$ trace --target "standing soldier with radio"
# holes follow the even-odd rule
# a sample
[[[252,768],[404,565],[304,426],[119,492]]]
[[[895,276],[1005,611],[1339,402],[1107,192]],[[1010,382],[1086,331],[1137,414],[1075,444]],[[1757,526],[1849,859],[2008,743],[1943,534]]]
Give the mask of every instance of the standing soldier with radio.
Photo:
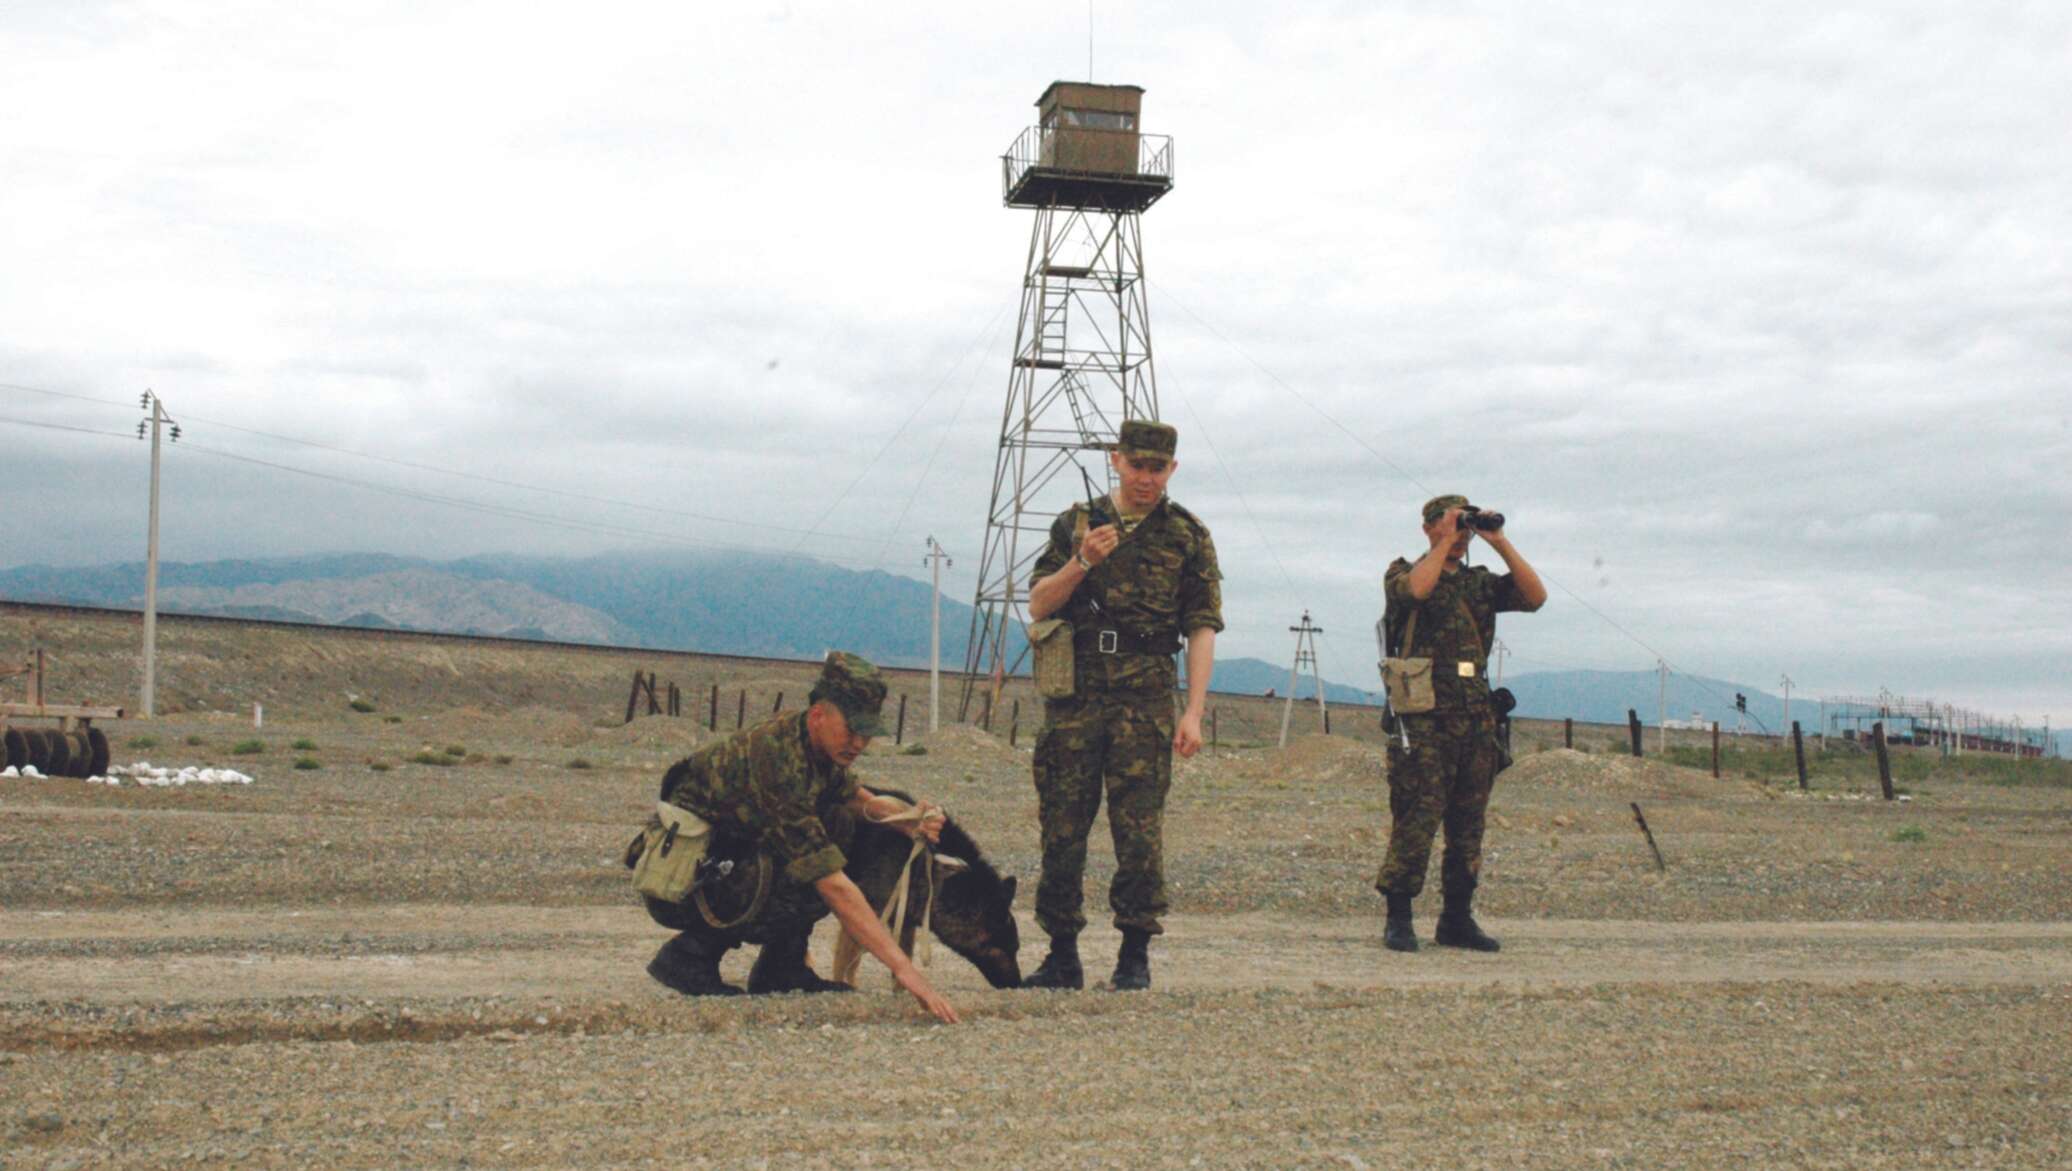
[[[1548,596],[1540,578],[1505,536],[1503,516],[1476,508],[1460,495],[1441,495],[1425,503],[1421,517],[1430,548],[1415,564],[1399,557],[1384,573],[1383,671],[1391,717],[1388,768],[1392,825],[1387,854],[1375,885],[1388,901],[1384,945],[1395,951],[1417,951],[1411,904],[1423,888],[1434,835],[1443,824],[1446,840],[1441,869],[1443,906],[1433,942],[1493,953],[1500,945],[1477,926],[1470,909],[1478,879],[1485,814],[1499,762],[1498,719],[1485,672],[1499,611],[1537,611]],[[1505,561],[1507,574],[1463,565],[1468,546],[1478,534]]]
[[[1036,744],[1034,766],[1043,850],[1035,917],[1051,940],[1049,953],[1025,986],[1077,990],[1085,983],[1076,939],[1084,926],[1083,879],[1088,837],[1105,789],[1117,866],[1109,901],[1123,940],[1111,983],[1119,990],[1150,987],[1148,945],[1167,907],[1162,872],[1162,819],[1174,752],[1189,758],[1202,747],[1202,722],[1220,616],[1220,572],[1208,528],[1164,494],[1176,463],[1177,431],[1150,420],[1127,420],[1110,457],[1119,485],[1109,496],[1072,507],[1057,518],[1033,570],[1029,607],[1039,686],[1046,699],[1044,727]],[[1174,719],[1175,656],[1185,638],[1188,688],[1184,710]]]

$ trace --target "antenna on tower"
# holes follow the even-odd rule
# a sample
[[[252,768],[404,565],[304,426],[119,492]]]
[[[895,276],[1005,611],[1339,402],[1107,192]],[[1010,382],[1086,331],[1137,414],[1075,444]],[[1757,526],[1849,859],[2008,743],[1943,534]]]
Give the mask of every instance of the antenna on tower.
[[[1025,623],[1029,576],[1048,539],[1050,523],[1078,497],[1070,470],[1113,486],[1107,455],[1124,420],[1159,418],[1142,257],[1140,215],[1173,187],[1171,139],[1139,133],[1141,87],[1058,81],[1037,99],[1038,124],[1024,129],[1001,159],[1004,204],[1034,211],[982,552],[959,712],[966,719],[978,680],[1017,673],[1027,652],[1026,636],[1013,636]]]

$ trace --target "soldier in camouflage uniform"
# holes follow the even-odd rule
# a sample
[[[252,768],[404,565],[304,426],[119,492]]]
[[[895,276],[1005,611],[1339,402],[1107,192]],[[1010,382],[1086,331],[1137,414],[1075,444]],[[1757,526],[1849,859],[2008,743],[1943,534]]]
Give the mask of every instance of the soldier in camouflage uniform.
[[[1434,942],[1491,952],[1500,946],[1475,923],[1470,907],[1478,879],[1485,814],[1498,766],[1497,714],[1492,710],[1486,669],[1498,611],[1536,611],[1548,597],[1544,584],[1499,528],[1478,532],[1460,520],[1464,511],[1476,511],[1462,495],[1442,495],[1425,503],[1422,514],[1430,548],[1415,564],[1399,558],[1385,570],[1385,636],[1391,656],[1431,658],[1435,708],[1426,714],[1392,714],[1388,767],[1392,824],[1387,855],[1375,884],[1388,903],[1384,942],[1392,950],[1417,951],[1411,915],[1413,899],[1422,891],[1434,835],[1443,824],[1446,840],[1441,869],[1443,906]],[[1478,534],[1501,556],[1510,572],[1500,574],[1463,564],[1469,543]],[[1408,646],[1403,643],[1412,614],[1418,618]]]
[[[691,900],[676,904],[648,896],[646,909],[659,924],[681,932],[659,950],[647,969],[656,980],[685,995],[733,995],[742,991],[721,981],[720,957],[743,941],[762,944],[747,984],[749,993],[847,991],[850,986],[820,978],[804,962],[812,926],[829,911],[930,1013],[951,1024],[958,1016],[896,944],[843,867],[857,817],[883,818],[907,808],[896,798],[878,796],[856,782],[849,768],[882,726],[881,707],[887,687],[871,662],[840,651],[830,653],[803,713],[778,716],[693,753],[666,772],[660,797],[711,824],[711,842],[697,888],[726,927],[715,927]],[[894,828],[935,840],[943,821],[939,811],[919,822],[894,823]]]
[[[1076,939],[1085,924],[1082,883],[1089,835],[1105,789],[1117,866],[1109,901],[1124,939],[1111,983],[1120,990],[1149,987],[1148,944],[1167,906],[1162,873],[1162,820],[1174,752],[1191,757],[1202,746],[1201,726],[1220,616],[1220,570],[1207,526],[1163,493],[1176,466],[1176,429],[1150,420],[1126,420],[1110,458],[1119,482],[1111,496],[1075,506],[1057,518],[1032,574],[1029,611],[1033,620],[1056,616],[1071,622],[1076,667],[1073,696],[1048,700],[1034,758],[1043,853],[1035,917],[1051,939],[1049,955],[1025,983],[1032,987],[1078,989],[1084,983]],[[1188,691],[1184,710],[1174,719],[1175,654],[1186,637]]]

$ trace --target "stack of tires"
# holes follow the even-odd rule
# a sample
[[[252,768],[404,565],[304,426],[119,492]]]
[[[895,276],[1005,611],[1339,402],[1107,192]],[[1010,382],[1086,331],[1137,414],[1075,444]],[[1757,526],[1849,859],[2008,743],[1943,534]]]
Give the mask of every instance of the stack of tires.
[[[42,775],[83,778],[105,774],[110,761],[110,746],[106,735],[97,728],[62,730],[5,726],[0,728],[0,745],[4,745],[5,758],[0,767],[20,770],[32,766]]]

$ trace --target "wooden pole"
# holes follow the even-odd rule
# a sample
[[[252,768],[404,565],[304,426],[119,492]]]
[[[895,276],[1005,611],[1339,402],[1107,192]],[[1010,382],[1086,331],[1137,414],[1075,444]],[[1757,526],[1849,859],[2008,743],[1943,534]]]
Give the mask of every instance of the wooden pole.
[[[773,715],[781,711],[784,697],[784,693],[780,690],[776,695],[771,711]]]
[[[662,710],[656,694],[657,675],[653,672],[648,672],[645,679],[644,689],[648,703],[648,715],[658,715]]]
[[[1637,803],[1629,803],[1638,825],[1644,835],[1653,855],[1659,872],[1666,869],[1662,855]]]
[[[737,704],[737,719],[736,723],[737,731],[741,729],[745,722],[745,703],[746,699],[745,688],[739,693]]]
[[[989,691],[983,697],[984,701],[979,724],[985,731],[990,731],[990,723],[993,707],[993,693]]]
[[[1210,732],[1210,743],[1213,748],[1218,745],[1217,730],[1219,709],[1212,707],[1209,718]]]
[[[895,732],[895,745],[903,744],[903,729],[906,716],[907,702],[907,694],[901,693]]]
[[[1890,801],[1895,799],[1885,728],[1882,720],[1874,723],[1872,728],[1874,748],[1878,765],[1881,788],[1883,799]]]
[[[624,723],[630,723],[634,718],[643,680],[642,672],[635,670],[632,685],[627,702]]]
[[[1629,708],[1629,728],[1631,743],[1631,754],[1637,758],[1643,757],[1643,747],[1642,742],[1643,732],[1640,720],[1635,709]]]
[[[1720,748],[1720,727],[1718,721],[1713,721],[1711,729],[1711,761],[1712,775],[1715,780],[1720,779],[1721,775]]]
[[[1019,712],[1019,698],[1013,701],[1011,711],[1010,734],[1010,747],[1016,746],[1018,736]]]
[[[710,691],[708,729],[716,734],[717,726],[717,716],[720,688],[719,683],[714,683]]]
[[[1791,731],[1796,761],[1799,786],[1803,792],[1808,786],[1808,777],[1803,739],[1799,721],[1792,721]]]
[[[1573,717],[1564,717],[1564,747],[1572,750],[1574,746],[1573,725]]]

